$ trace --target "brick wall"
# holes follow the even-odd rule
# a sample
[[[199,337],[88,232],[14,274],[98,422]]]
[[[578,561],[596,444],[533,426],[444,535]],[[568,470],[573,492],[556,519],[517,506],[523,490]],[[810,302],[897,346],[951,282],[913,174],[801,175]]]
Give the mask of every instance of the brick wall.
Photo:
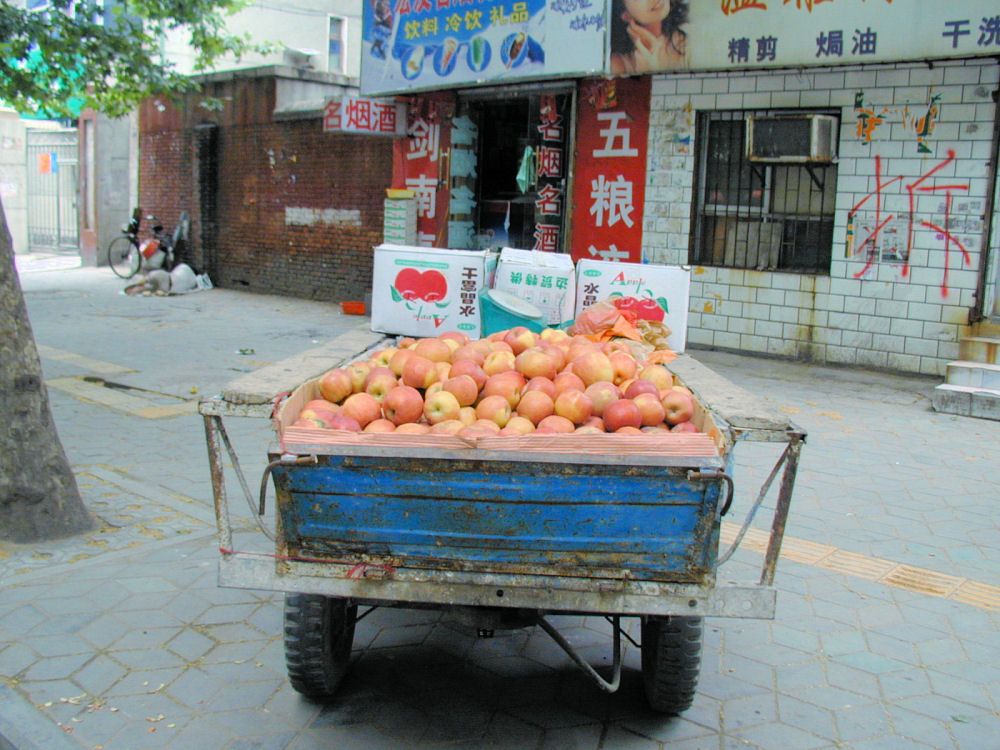
[[[958,353],[958,342],[974,302],[984,235],[982,217],[992,196],[988,179],[995,106],[991,96],[998,86],[998,64],[990,60],[799,72],[656,76],[653,81],[643,247],[645,261],[682,265],[688,262],[695,171],[695,118],[698,111],[741,109],[839,108],[841,121],[833,256],[829,276],[706,267],[694,267],[688,339],[691,344],[938,375]],[[879,192],[881,197],[880,221],[892,216],[894,227],[913,237],[908,264],[872,258],[863,242],[871,234],[862,224],[873,217]],[[859,131],[857,101],[881,119],[867,140]],[[933,130],[921,136],[926,114],[933,105]],[[953,241],[936,231],[946,223]],[[854,231],[853,246],[848,241],[848,226]]]
[[[161,102],[149,102],[140,113],[140,205],[172,227],[183,209],[192,216],[191,245],[185,258],[198,272],[208,271],[216,286],[330,301],[362,299],[371,287],[372,248],[382,240],[382,201],[392,176],[392,143],[390,139],[323,133],[320,118],[273,121],[273,79],[216,84],[209,93],[225,101],[222,111],[206,116],[193,95],[176,109]],[[216,197],[217,207],[214,248],[203,247],[194,127],[209,122],[217,124],[218,187]]]

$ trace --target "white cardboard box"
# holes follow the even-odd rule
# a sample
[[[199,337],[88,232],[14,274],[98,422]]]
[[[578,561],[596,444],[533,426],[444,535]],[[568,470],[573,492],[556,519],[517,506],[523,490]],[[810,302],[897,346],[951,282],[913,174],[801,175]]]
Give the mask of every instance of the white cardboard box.
[[[576,275],[572,258],[567,254],[509,248],[502,248],[492,288],[504,291],[532,303],[546,315],[549,324],[560,324],[573,318],[576,293]]]
[[[667,342],[674,351],[683,353],[686,343],[690,282],[690,271],[680,266],[626,263],[581,259],[577,264],[577,287],[575,315],[579,315],[588,305],[614,297],[636,297],[651,309],[657,308],[663,311],[663,322],[672,330]],[[653,312],[639,317],[655,317],[659,313]]]
[[[387,244],[374,248],[371,324],[372,330],[390,334],[420,337],[435,336],[447,331],[460,331],[474,338],[480,338],[481,328],[478,293],[487,284],[486,251],[466,251]]]

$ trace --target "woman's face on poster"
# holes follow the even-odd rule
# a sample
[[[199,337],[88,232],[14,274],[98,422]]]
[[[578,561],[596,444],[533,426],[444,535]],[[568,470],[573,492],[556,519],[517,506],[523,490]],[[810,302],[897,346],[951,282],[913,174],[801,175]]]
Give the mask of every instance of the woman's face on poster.
[[[638,24],[645,26],[652,26],[660,23],[666,18],[670,11],[671,4],[670,0],[623,0],[623,4],[626,11]]]

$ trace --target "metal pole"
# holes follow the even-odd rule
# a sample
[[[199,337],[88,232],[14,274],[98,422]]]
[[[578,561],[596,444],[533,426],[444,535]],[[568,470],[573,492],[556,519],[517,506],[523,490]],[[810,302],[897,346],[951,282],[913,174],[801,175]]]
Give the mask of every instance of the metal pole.
[[[779,556],[796,475],[799,457],[801,450],[803,437],[802,433],[791,432],[787,453],[785,469],[783,473],[768,546],[763,567],[760,583],[769,586],[773,584],[777,561]]]

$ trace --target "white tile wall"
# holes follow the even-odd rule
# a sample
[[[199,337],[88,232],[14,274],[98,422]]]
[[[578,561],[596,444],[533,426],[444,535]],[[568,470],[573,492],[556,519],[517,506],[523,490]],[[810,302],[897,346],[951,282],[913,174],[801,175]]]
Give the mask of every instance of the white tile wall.
[[[989,201],[988,162],[996,107],[990,96],[999,84],[1000,68],[994,60],[937,62],[933,68],[916,64],[802,73],[768,72],[721,75],[674,74],[654,77],[643,245],[644,260],[672,264],[687,263],[691,226],[695,124],[697,111],[808,106],[841,108],[835,245],[829,275],[770,273],[700,266],[693,271],[688,339],[694,344],[873,367],[943,375],[946,363],[955,357],[976,289],[982,240],[981,218]],[[876,262],[865,273],[865,255],[845,257],[847,213],[877,187],[875,156],[880,157],[883,188],[882,212],[899,214],[907,227],[911,190],[916,198],[909,266]],[[866,105],[884,118],[868,143],[856,133],[855,95],[861,91]],[[933,131],[921,139],[930,154],[918,149],[917,129],[933,97],[938,97]],[[941,226],[950,194],[948,225],[965,247],[968,257],[952,242],[947,250],[943,236],[923,222]],[[947,159],[951,150],[956,158],[932,174],[928,174]],[[875,209],[874,196],[861,209]]]

